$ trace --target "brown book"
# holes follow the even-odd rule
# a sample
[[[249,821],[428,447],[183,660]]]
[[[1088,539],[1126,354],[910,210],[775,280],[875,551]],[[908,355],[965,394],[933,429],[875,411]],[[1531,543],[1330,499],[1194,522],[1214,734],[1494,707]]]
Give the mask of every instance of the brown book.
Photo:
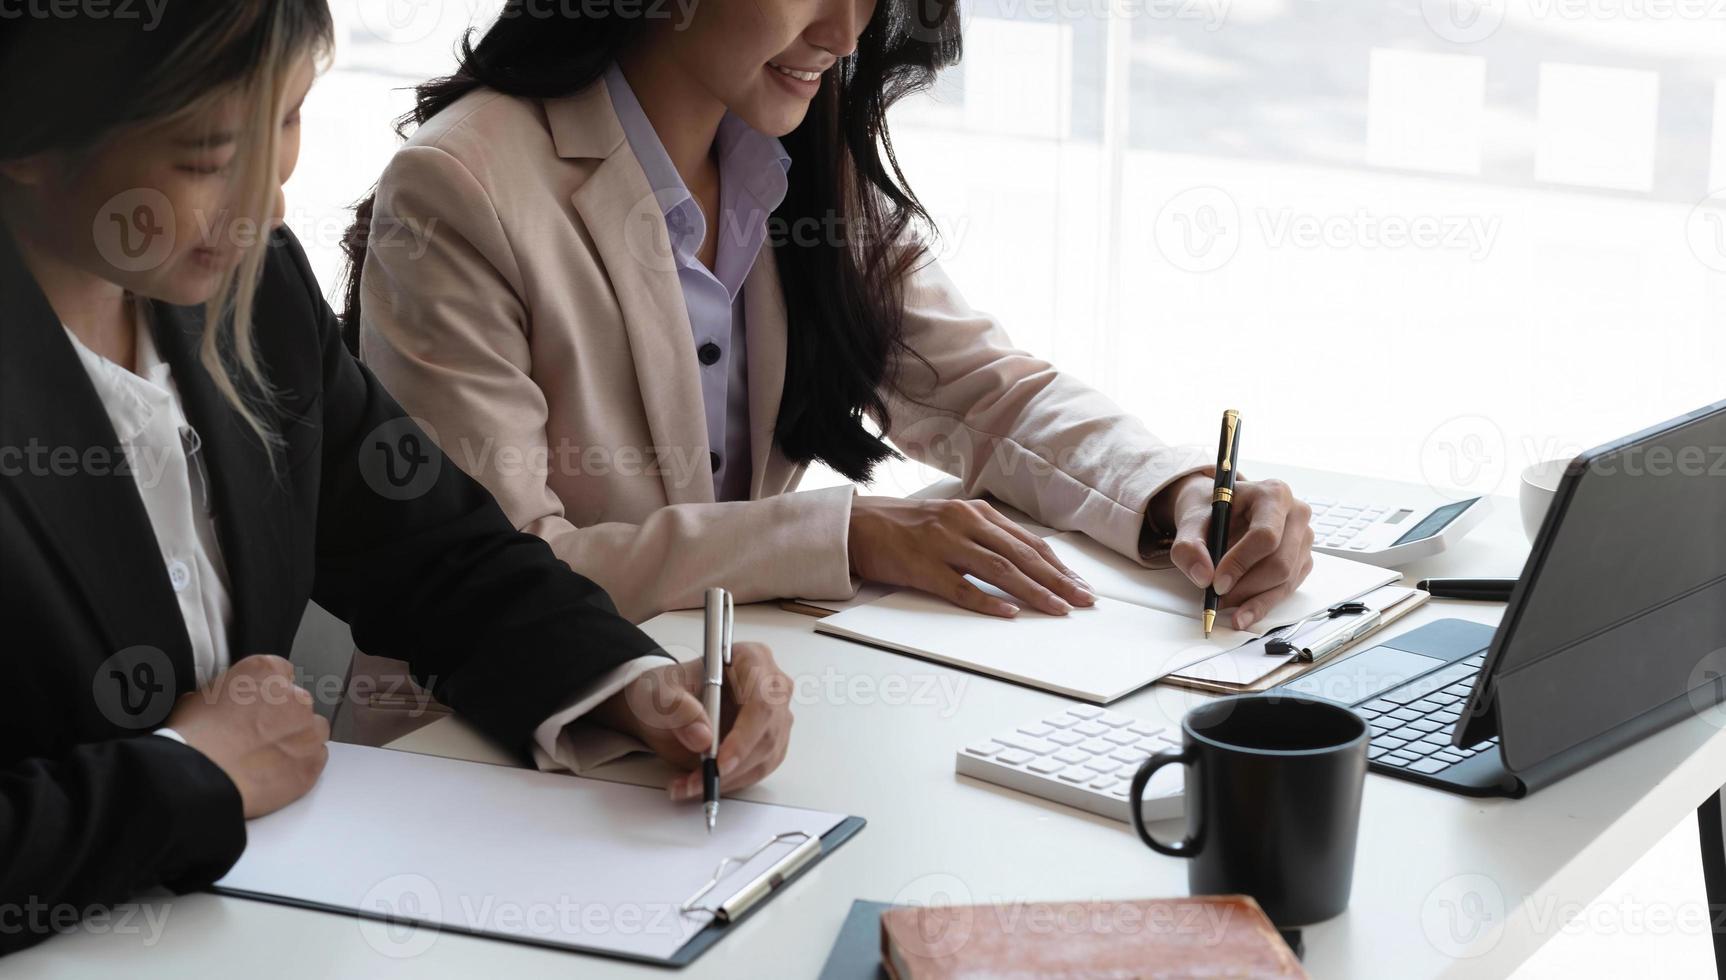
[[[1297,959],[1253,898],[1245,896],[1205,896],[1185,898],[1092,902],[1012,903],[964,906],[895,907],[881,915],[883,963],[893,980],[984,980],[988,978],[1090,980],[1158,980],[1164,978],[1227,978],[1231,980],[1308,977]]]

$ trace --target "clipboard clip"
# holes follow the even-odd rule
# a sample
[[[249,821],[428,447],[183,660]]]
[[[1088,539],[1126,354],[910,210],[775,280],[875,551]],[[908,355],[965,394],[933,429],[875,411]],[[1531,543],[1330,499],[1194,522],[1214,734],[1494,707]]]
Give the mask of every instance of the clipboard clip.
[[[1376,627],[1381,617],[1379,613],[1362,601],[1354,600],[1339,604],[1319,613],[1277,629],[1274,637],[1268,636],[1265,642],[1265,653],[1271,656],[1293,657],[1303,662],[1311,662],[1322,659]],[[1342,618],[1353,617],[1359,621],[1318,637],[1314,643],[1297,645],[1293,639],[1312,624]]]
[[[726,858],[721,861],[708,881],[679,907],[682,914],[705,913],[722,923],[728,923],[745,913],[763,898],[780,887],[820,853],[820,839],[801,830],[774,835],[747,855]],[[777,845],[794,841],[799,842],[785,856],[745,884],[728,899],[715,905],[699,904],[725,879]]]

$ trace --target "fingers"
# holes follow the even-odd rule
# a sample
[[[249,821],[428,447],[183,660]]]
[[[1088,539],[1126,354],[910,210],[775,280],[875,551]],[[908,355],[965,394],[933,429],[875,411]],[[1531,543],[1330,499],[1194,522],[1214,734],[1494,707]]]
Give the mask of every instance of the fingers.
[[[1215,571],[1207,539],[1212,491],[1211,479],[1196,474],[1179,482],[1176,487],[1171,513],[1175,536],[1170,549],[1170,561],[1196,586],[1203,588],[1210,586]]]
[[[718,759],[721,775],[728,777],[758,761],[763,751],[773,749],[776,742],[787,740],[791,723],[789,704],[789,679],[777,668],[765,646],[758,644],[743,644],[734,650],[733,663],[727,672],[730,688],[738,706],[736,718],[721,744]]]
[[[944,599],[959,607],[983,614],[1005,618],[1013,618],[1019,613],[1019,607],[1011,602],[985,592],[978,588],[952,567],[942,562],[930,562],[921,567],[915,587]]]
[[[635,732],[657,752],[675,764],[688,765],[689,756],[708,749],[711,744],[711,730],[702,701],[689,685],[699,683],[700,661],[655,668],[635,679],[624,691],[624,700],[628,713],[633,719]]]
[[[728,692],[737,707],[716,759],[726,788],[733,789],[753,784],[777,768],[787,754],[792,717],[789,706],[790,680],[775,664],[768,649],[759,643],[738,644],[733,653],[733,664],[727,669]],[[694,799],[702,794],[702,775],[699,770],[675,778],[667,787],[673,799]]]
[[[1254,565],[1277,553],[1282,544],[1290,510],[1295,502],[1289,488],[1279,481],[1265,481],[1258,483],[1237,486],[1236,502],[1246,504],[1244,508],[1236,507],[1233,520],[1246,519],[1247,526],[1238,539],[1217,564],[1213,585],[1219,595],[1227,595]]]
[[[1306,504],[1297,501],[1295,507],[1291,508],[1276,551],[1252,567],[1229,591],[1229,605],[1241,605],[1254,596],[1290,582],[1297,588],[1311,568],[1310,558],[1314,534],[1309,522],[1310,510]]]
[[[1274,607],[1294,593],[1313,568],[1313,559],[1309,553],[1304,559],[1296,574],[1279,585],[1252,596],[1233,611],[1231,621],[1236,629],[1249,629],[1254,623],[1262,621]],[[1243,591],[1237,587],[1237,594]]]
[[[1040,584],[1072,605],[1093,606],[1096,598],[1088,584],[1074,571],[1063,563],[1048,543],[984,502],[980,514],[1007,538],[996,551],[1013,559],[1022,571]]]
[[[1206,538],[1209,520],[1209,511],[1207,507],[1194,506],[1181,509],[1176,517],[1176,537],[1170,551],[1170,561],[1182,571],[1194,585],[1203,588],[1211,586],[1214,571]]]
[[[973,544],[953,560],[954,567],[968,573],[1042,612],[1058,616],[1066,615],[1072,608],[1070,604],[1030,577],[1011,559],[983,544]]]

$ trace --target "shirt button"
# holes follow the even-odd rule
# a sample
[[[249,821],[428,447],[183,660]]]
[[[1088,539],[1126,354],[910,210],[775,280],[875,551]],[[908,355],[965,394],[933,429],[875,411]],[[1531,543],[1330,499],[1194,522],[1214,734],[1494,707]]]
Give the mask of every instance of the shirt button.
[[[720,453],[714,452],[710,452],[710,465],[713,472],[716,473],[720,470],[723,464],[723,459]]]
[[[181,592],[189,585],[191,576],[189,567],[183,561],[175,560],[168,564],[168,570],[171,586],[175,592]]]
[[[718,362],[722,355],[722,349],[711,341],[702,345],[698,350],[698,358],[703,365],[710,366]]]

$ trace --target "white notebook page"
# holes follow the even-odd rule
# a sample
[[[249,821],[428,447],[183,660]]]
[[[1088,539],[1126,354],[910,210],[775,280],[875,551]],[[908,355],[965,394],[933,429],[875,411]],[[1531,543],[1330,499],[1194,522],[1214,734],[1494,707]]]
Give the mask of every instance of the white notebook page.
[[[246,852],[216,887],[382,914],[454,928],[629,955],[668,958],[710,921],[705,914],[680,914],[679,907],[707,881],[723,858],[748,854],[776,834],[796,830],[820,837],[846,818],[839,814],[734,800],[723,800],[716,833],[706,834],[700,804],[672,804],[661,790],[331,742],[329,763],[310,794],[280,811],[249,822]],[[709,899],[722,900],[786,855],[795,844],[779,845],[730,875]],[[367,922],[367,941],[411,946],[418,941],[410,927]]]
[[[1199,620],[1203,610],[1203,591],[1195,587],[1177,568],[1146,569],[1080,533],[1068,532],[1045,539],[1065,564],[1087,581],[1099,595]],[[1277,605],[1251,629],[1258,634],[1297,621],[1342,602],[1350,601],[1402,577],[1397,571],[1314,552],[1312,572],[1295,593]]]
[[[1007,619],[971,612],[928,594],[908,589],[816,621],[816,631],[878,645],[1096,703],[1111,702],[1168,674],[1248,640],[1249,634],[1219,627],[1206,642],[1196,621],[1160,611],[1100,597],[1093,608],[1077,608],[1062,618],[1024,608],[1015,618]]]

